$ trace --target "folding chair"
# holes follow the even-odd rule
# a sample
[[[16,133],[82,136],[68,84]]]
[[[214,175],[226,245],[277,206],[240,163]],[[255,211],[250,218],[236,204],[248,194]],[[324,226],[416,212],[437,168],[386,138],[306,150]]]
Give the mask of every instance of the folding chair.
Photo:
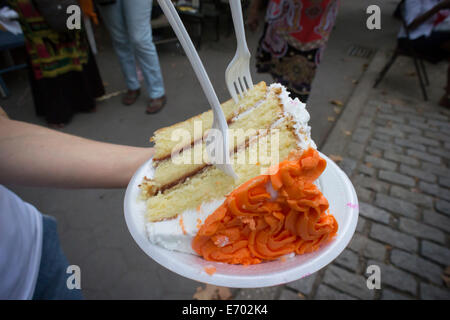
[[[407,39],[405,47],[399,47],[398,43],[391,58],[387,63],[379,74],[377,78],[373,87],[376,88],[382,80],[390,68],[397,58],[397,57],[402,55],[412,57],[414,62],[418,77],[420,86],[423,94],[424,100],[427,102],[428,98],[425,86],[429,85],[429,81],[424,62],[422,57],[416,52],[411,43],[410,36],[407,24],[403,16],[403,12],[404,0],[402,0],[399,5],[394,15],[400,19],[405,30]]]

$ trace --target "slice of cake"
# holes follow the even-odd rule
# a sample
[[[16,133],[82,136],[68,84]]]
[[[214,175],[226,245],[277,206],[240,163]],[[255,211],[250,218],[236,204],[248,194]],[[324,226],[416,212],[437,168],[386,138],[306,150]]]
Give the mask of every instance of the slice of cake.
[[[205,148],[205,140],[212,125],[212,111],[200,115],[155,132],[152,140],[155,144],[156,153],[153,160],[151,170],[141,183],[142,199],[146,201],[147,210],[146,215],[148,236],[151,241],[170,249],[199,254],[207,259],[231,263],[251,264],[278,258],[284,254],[310,252],[336,234],[337,224],[333,217],[327,214],[328,203],[313,183],[324,169],[326,162],[320,158],[310,137],[309,116],[304,104],[297,99],[291,99],[283,86],[275,83],[268,87],[263,81],[252,88],[237,104],[230,100],[221,105],[229,126],[230,156],[233,168],[239,178],[235,180],[218,169],[210,163]],[[262,242],[276,253],[271,254],[259,252]],[[243,200],[242,194],[255,195],[253,200]],[[264,234],[254,239],[256,230],[264,230]],[[266,243],[273,237],[278,237],[274,243]],[[278,218],[278,226],[272,220],[273,216]],[[246,211],[244,215],[235,212],[239,206],[239,212]],[[309,220],[303,225],[299,220]],[[260,240],[265,236],[266,242]]]

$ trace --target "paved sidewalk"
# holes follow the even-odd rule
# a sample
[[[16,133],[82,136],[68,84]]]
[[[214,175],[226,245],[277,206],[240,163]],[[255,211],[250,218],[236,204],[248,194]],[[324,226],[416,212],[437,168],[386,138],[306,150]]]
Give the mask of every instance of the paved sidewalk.
[[[372,89],[374,74],[384,62],[381,52],[375,58],[349,103],[322,150],[325,154],[335,151],[342,160],[338,163],[351,179],[356,189],[360,203],[360,216],[356,232],[349,246],[330,266],[307,278],[283,286],[263,289],[244,289],[238,292],[236,299],[260,298],[295,299],[450,299],[450,291],[443,280],[444,270],[450,266],[449,234],[450,230],[450,170],[448,166],[450,159],[450,111],[434,106],[435,102],[425,103],[421,100],[399,94],[399,90],[385,85],[379,90]],[[381,270],[381,290],[368,290],[366,283],[367,277],[366,270],[369,265],[378,265]],[[410,90],[419,89],[417,83],[411,83]],[[439,68],[433,67],[432,74],[438,76]]]
[[[405,297],[412,298],[449,296],[440,277],[449,262],[449,172],[448,165],[449,143],[442,140],[449,132],[449,114],[442,114],[440,109],[423,103],[411,61],[398,59],[376,92],[371,89],[372,78],[361,75],[368,59],[348,56],[348,48],[353,44],[371,49],[394,46],[399,24],[390,16],[398,1],[364,0],[356,3],[342,1],[337,23],[316,76],[308,106],[310,112],[313,137],[324,153],[342,156],[340,164],[351,176],[362,202],[360,224],[351,245],[331,266],[309,277],[285,286],[259,289],[231,290],[236,298],[274,299],[371,298]],[[130,236],[123,219],[123,190],[57,190],[46,188],[11,187],[15,192],[47,214],[57,217],[62,244],[70,262],[81,266],[83,293],[87,299],[191,299],[201,284],[174,274],[147,257]],[[168,106],[157,115],[144,116],[145,94],[134,106],[122,107],[119,96],[101,102],[97,114],[78,114],[63,131],[96,140],[148,147],[148,138],[156,128],[173,124],[208,109],[204,95],[191,93],[202,91],[197,81],[192,81],[193,73],[188,61],[172,45],[158,47],[169,100]],[[224,84],[223,72],[236,51],[232,35],[217,42],[205,41],[200,53],[221,101],[229,98]],[[12,118],[44,125],[43,120],[35,116],[32,99],[25,72],[9,75],[13,97],[1,102]],[[99,29],[99,55],[97,59],[108,93],[124,89],[123,77],[105,30]],[[365,10],[370,3],[382,6],[383,30],[369,31],[365,27]],[[367,291],[364,270],[372,262],[382,267],[382,291]],[[444,66],[430,66],[430,101],[437,101],[445,78]],[[342,114],[336,114],[330,99],[342,100],[345,104]],[[250,48],[253,53],[260,34],[247,33]],[[252,62],[254,81],[270,80],[269,75],[256,73]],[[381,70],[380,66],[372,63],[373,70]],[[329,117],[340,118],[335,122],[328,122]],[[333,132],[327,137],[334,124]]]

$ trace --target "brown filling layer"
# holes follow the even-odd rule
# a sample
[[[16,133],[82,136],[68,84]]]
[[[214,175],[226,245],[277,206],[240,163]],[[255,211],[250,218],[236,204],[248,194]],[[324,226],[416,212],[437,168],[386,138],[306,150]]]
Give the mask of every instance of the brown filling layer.
[[[164,192],[164,191],[173,187],[177,185],[182,183],[192,176],[196,175],[196,174],[200,173],[207,168],[213,165],[209,164],[205,164],[201,167],[196,169],[196,170],[186,174],[175,180],[157,189],[155,193],[160,192]]]
[[[154,193],[163,192],[175,186],[184,182],[189,178],[203,171],[212,166],[212,164],[204,164],[204,165],[191,172],[184,175],[179,178],[156,189]],[[232,153],[235,153],[242,148],[246,148],[250,145],[250,140],[246,139],[245,143],[235,147]],[[159,162],[166,161],[170,160],[171,154],[157,159],[154,159],[155,167],[157,169]],[[202,138],[197,139],[191,142],[191,148],[197,143],[206,137],[206,133]],[[226,121],[229,125],[234,122],[233,119],[238,115],[235,115]],[[278,89],[274,92],[279,95],[281,92],[281,88],[279,91]],[[268,128],[270,128],[274,122],[278,121],[278,117]],[[178,150],[178,152],[185,148],[185,146]],[[298,136],[297,138],[299,141],[300,139]],[[257,137],[259,136],[254,136]]]
[[[247,109],[238,114],[233,114],[231,118],[229,119],[227,119],[227,124],[229,125],[235,122],[235,120],[232,120],[242,113],[250,109]],[[205,134],[200,138],[193,140],[190,145],[191,148],[197,143],[201,141],[206,138],[206,131]],[[159,158],[154,158],[154,161],[157,162],[166,160],[171,157],[171,154],[169,154]],[[267,99],[267,94],[266,92],[266,96],[262,99],[256,102],[255,105],[259,104],[261,100],[262,101],[265,101],[263,100]],[[185,148],[187,147],[185,146],[182,147],[174,151],[175,152],[179,152]],[[253,108],[254,106],[250,107]],[[278,91],[277,94],[279,94]]]
[[[193,140],[190,145],[191,149],[196,143],[198,143],[207,137],[206,132],[205,133],[201,138],[200,138]],[[171,154],[169,154],[159,158],[155,158],[154,161],[157,162],[164,161],[170,158],[171,156]],[[182,147],[174,151],[174,152],[178,153],[185,148],[186,148],[186,145]],[[231,120],[236,116],[231,117],[233,118],[227,120],[227,124],[229,125],[235,121]]]
[[[160,192],[164,192],[164,191],[184,182],[187,179],[207,169],[207,168],[212,166],[212,164],[205,164],[199,168],[196,169],[196,170],[186,174],[175,180],[156,189],[154,193]],[[233,153],[237,153],[239,149],[247,149],[250,144],[250,139],[246,139],[245,143],[242,144],[238,146],[235,146]],[[259,135],[254,137],[262,137],[266,135],[268,134],[263,135]]]

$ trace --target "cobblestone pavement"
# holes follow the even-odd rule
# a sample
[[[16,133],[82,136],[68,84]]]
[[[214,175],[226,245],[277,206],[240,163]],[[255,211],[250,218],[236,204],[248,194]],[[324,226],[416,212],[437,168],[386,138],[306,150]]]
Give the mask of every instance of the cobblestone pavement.
[[[347,174],[355,185],[360,203],[360,216],[356,232],[347,249],[327,268],[307,278],[280,287],[256,290],[244,289],[237,294],[237,299],[273,298],[286,299],[450,299],[450,291],[445,285],[443,277],[444,271],[450,264],[449,236],[450,230],[450,170],[448,165],[450,161],[450,112],[443,109],[430,107],[418,100],[394,97],[385,92],[366,102],[355,130],[351,134],[351,140],[346,146],[340,166]],[[368,290],[366,283],[367,277],[366,270],[369,265],[378,265],[381,270],[381,290]]]
[[[340,165],[350,176],[357,190],[360,201],[360,218],[356,234],[348,247],[330,266],[308,277],[285,286],[257,289],[243,289],[231,290],[235,299],[347,299],[450,298],[441,276],[446,266],[450,265],[449,241],[450,217],[450,171],[449,167],[450,139],[449,114],[442,114],[440,109],[426,107],[421,100],[416,78],[410,76],[414,71],[411,61],[399,58],[381,85],[394,91],[412,95],[405,100],[389,94],[374,96],[365,103],[363,112],[347,146]],[[147,257],[130,236],[123,218],[123,190],[60,190],[13,187],[14,191],[45,213],[57,217],[63,247],[71,263],[81,266],[83,293],[87,299],[133,298],[138,299],[192,299],[197,287],[204,285],[172,273]],[[145,146],[154,128],[169,125],[203,111],[207,106],[202,95],[192,95],[201,90],[197,81],[191,81],[192,71],[189,62],[167,48],[160,48],[160,57],[171,105],[153,117],[143,117],[143,101],[129,108],[122,108],[119,96],[103,102],[96,114],[81,114],[63,131],[102,141]],[[331,98],[346,101],[353,88],[345,85],[360,76],[360,66],[367,61],[346,57],[348,46],[355,43],[375,49],[392,40],[393,46],[398,28],[391,16],[396,1],[371,1],[382,5],[383,32],[360,32],[355,26],[365,23],[365,15],[358,16],[368,5],[367,1],[349,4],[342,1],[337,24],[316,77],[308,107],[310,112],[314,138],[320,144],[331,124],[325,119],[334,114],[332,105],[328,111],[327,101]],[[223,83],[223,72],[234,53],[234,42],[227,38],[217,42],[206,43],[200,52],[220,98],[229,97],[226,88],[218,85]],[[22,79],[23,86],[14,91],[13,98],[3,103],[12,118],[43,124],[34,114],[30,92]],[[124,86],[115,55],[108,44],[99,51],[98,62],[109,92],[121,90]],[[382,269],[381,290],[369,291],[366,286],[366,267],[375,263]],[[437,89],[440,95],[445,75],[444,69],[435,68],[435,72],[429,68],[430,79],[433,84],[428,87],[430,98]],[[250,48],[255,47],[258,36],[247,34]],[[269,80],[268,76],[254,73],[254,80]],[[351,38],[345,30],[353,30]]]

